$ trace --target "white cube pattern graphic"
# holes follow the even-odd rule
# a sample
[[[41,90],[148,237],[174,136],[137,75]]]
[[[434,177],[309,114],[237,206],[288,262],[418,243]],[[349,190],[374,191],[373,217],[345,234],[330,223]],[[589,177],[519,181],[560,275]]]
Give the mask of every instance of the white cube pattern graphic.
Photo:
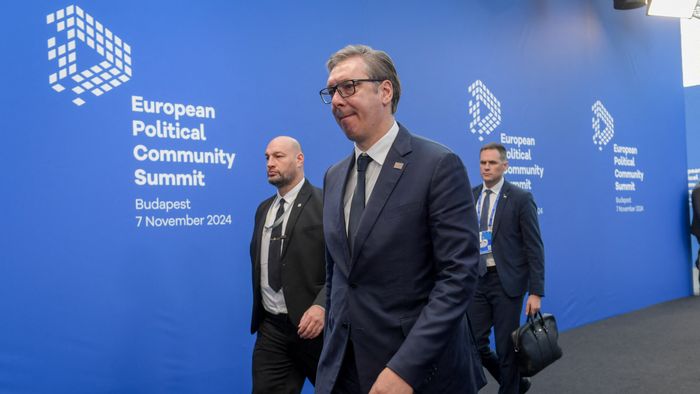
[[[131,47],[102,24],[78,6],[70,5],[46,16],[46,24],[55,25],[57,33],[66,32],[51,37],[47,40],[48,52],[48,61],[55,61],[56,71],[49,75],[49,84],[57,93],[68,89],[77,96],[72,100],[75,105],[80,106],[85,103],[86,98],[80,95],[91,93],[95,96],[99,96],[130,80],[132,74],[131,61]],[[101,62],[84,70],[78,70],[76,65],[77,57],[76,40],[81,41],[103,58]]]
[[[614,120],[608,111],[601,102],[599,99],[592,106],[593,117],[592,118],[592,127],[594,132],[593,137],[593,143],[598,146],[598,149],[602,151],[603,147],[610,142],[614,135]],[[603,126],[601,129],[601,122]]]
[[[488,135],[500,125],[501,121],[501,106],[500,102],[480,80],[477,80],[469,86],[468,90],[474,100],[469,100],[469,114],[472,118],[469,124],[469,128],[472,133],[478,135],[479,142],[484,140],[484,135]],[[484,108],[484,114],[482,114],[482,105]]]

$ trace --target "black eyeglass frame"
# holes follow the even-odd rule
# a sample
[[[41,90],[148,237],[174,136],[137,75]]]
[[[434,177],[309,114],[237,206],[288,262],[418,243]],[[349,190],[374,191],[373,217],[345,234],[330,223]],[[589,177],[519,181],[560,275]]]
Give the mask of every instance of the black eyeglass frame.
[[[319,93],[324,104],[330,104],[335,93],[338,92],[342,98],[346,98],[351,96],[356,93],[356,84],[363,82],[382,82],[387,79],[349,79],[341,82],[337,84],[320,90]],[[342,90],[338,90],[338,86],[349,83],[347,82],[352,82],[352,93],[348,94],[343,94]],[[328,97],[328,101],[326,101],[326,97]]]

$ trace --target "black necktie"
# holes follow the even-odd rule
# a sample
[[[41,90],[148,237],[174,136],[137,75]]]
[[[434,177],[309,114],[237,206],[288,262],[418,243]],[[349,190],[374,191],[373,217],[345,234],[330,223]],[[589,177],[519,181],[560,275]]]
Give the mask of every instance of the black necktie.
[[[268,262],[268,284],[276,293],[282,288],[281,280],[281,263],[280,261],[281,249],[283,220],[280,219],[284,213],[284,199],[280,199],[279,205],[271,233],[269,245]]]
[[[363,152],[357,159],[356,165],[357,175],[357,181],[351,203],[351,207],[349,216],[348,231],[348,238],[350,242],[351,251],[353,246],[355,234],[365,207],[365,192],[366,170],[368,165],[373,159]]]
[[[488,225],[490,209],[490,196],[492,192],[490,189],[485,189],[483,196],[483,200],[480,217],[480,224],[479,231],[488,231]]]

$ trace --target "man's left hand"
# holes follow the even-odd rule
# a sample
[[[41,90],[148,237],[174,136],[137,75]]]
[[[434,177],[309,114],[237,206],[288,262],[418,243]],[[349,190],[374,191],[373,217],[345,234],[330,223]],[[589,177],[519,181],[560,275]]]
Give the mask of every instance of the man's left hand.
[[[308,308],[301,318],[298,328],[298,335],[304,339],[312,339],[317,337],[322,332],[324,325],[325,313],[325,309],[318,305],[313,305]]]
[[[533,316],[539,312],[541,308],[541,297],[537,295],[532,294],[528,296],[528,297],[526,305],[526,315],[531,316]]]
[[[389,368],[384,368],[384,370],[380,373],[370,390],[369,394],[412,394],[414,389],[397,374]]]

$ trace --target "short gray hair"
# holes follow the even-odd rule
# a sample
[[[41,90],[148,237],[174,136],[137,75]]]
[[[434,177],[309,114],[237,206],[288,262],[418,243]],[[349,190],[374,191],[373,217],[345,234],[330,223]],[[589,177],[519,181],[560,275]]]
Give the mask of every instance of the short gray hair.
[[[329,58],[326,64],[329,73],[340,63],[350,58],[357,57],[361,57],[364,61],[367,67],[368,78],[373,79],[386,80],[390,81],[393,87],[392,108],[392,114],[396,112],[400,98],[401,88],[399,78],[393,62],[389,55],[385,51],[377,50],[365,45],[348,45],[335,53]]]

